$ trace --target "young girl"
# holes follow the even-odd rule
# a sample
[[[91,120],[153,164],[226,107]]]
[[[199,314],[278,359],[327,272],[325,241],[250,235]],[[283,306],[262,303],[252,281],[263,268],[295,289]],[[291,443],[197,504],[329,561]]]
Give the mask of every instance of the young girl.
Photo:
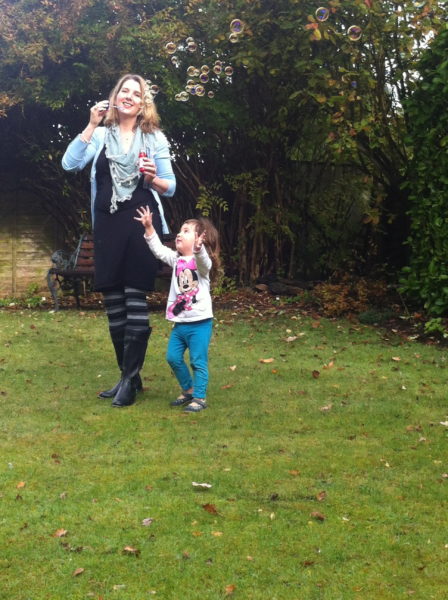
[[[198,412],[207,408],[206,395],[208,380],[208,349],[211,337],[213,313],[210,292],[210,274],[216,275],[220,264],[218,234],[211,222],[203,218],[186,220],[175,238],[176,252],[163,245],[153,226],[152,215],[148,207],[142,207],[136,210],[139,216],[134,218],[145,227],[145,238],[152,253],[159,259],[173,267],[173,271],[166,312],[166,318],[174,324],[168,344],[166,357],[181,387],[181,395],[171,402],[172,407],[186,405],[185,412]],[[184,360],[184,352],[189,349],[191,373]]]

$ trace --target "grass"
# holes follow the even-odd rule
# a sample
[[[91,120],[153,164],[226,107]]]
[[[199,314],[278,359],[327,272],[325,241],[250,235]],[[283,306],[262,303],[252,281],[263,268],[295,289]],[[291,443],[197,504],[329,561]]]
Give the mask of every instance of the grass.
[[[117,373],[102,313],[26,311],[0,311],[1,509],[0,597],[9,600],[113,599],[216,600],[227,598],[251,600],[443,598],[447,583],[448,536],[445,525],[448,483],[446,453],[447,433],[447,350],[423,345],[368,326],[333,320],[314,320],[293,312],[218,313],[211,350],[210,408],[195,416],[167,406],[178,390],[163,357],[170,328],[160,313],[151,318],[154,329],[144,373],[145,392],[131,408],[115,409],[95,394],[115,382]],[[193,481],[213,484],[207,491],[192,487]]]

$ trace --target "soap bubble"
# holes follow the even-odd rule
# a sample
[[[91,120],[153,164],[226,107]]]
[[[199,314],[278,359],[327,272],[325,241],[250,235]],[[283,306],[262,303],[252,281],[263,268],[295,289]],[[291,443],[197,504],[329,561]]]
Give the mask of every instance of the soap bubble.
[[[194,77],[195,75],[196,69],[197,68],[193,66],[189,66],[187,69],[187,75],[190,77]]]
[[[188,101],[189,97],[188,93],[184,91],[179,94],[180,98],[180,100],[184,102]]]
[[[218,75],[222,72],[222,66],[218,64],[215,64],[213,68],[213,72]]]
[[[238,34],[232,32],[232,33],[229,34],[228,38],[231,43],[235,43],[239,42],[239,38]]]
[[[181,97],[179,93],[178,92],[175,96],[175,100],[177,101],[181,101]]]
[[[233,33],[238,35],[242,33],[244,29],[244,25],[242,21],[239,19],[233,19],[230,24],[230,31]]]
[[[233,67],[229,66],[226,66],[224,70],[224,72],[227,76],[231,76],[233,73]]]
[[[330,13],[329,9],[324,7],[319,7],[315,12],[316,19],[321,22],[322,22],[326,21],[329,17]]]
[[[201,73],[208,74],[210,70],[210,67],[207,65],[202,65],[200,69],[201,71]]]
[[[414,0],[413,3],[414,8],[419,9],[424,7],[426,3],[426,0]]]
[[[362,30],[359,26],[355,25],[353,25],[348,28],[347,33],[348,36],[351,41],[359,41],[362,36]]]
[[[185,41],[186,43],[187,44],[195,41],[193,37],[187,37]]]
[[[215,65],[223,66],[221,65],[223,64],[222,61],[218,60],[216,60],[214,64]]]
[[[205,90],[204,86],[200,85],[197,85],[196,88],[196,95],[199,96],[204,96],[205,92]]]
[[[213,91],[211,89],[209,92],[208,90],[207,96],[210,98],[214,98],[215,95]]]
[[[171,63],[176,67],[178,67],[180,65],[180,61],[178,57],[176,56],[172,56],[171,59]]]
[[[152,95],[157,95],[159,93],[160,89],[158,85],[153,84],[153,85],[150,86],[150,91]]]
[[[186,85],[189,86],[194,85],[196,84],[195,80],[191,79],[188,79]]]
[[[201,73],[199,77],[200,81],[203,83],[207,83],[209,81],[209,77],[208,74],[204,73]]]
[[[197,46],[196,42],[192,41],[194,42],[189,42],[187,46],[187,50],[192,53],[196,51],[197,50]]]
[[[173,42],[168,42],[165,46],[165,51],[169,54],[173,54],[175,53],[177,49],[177,45]]]

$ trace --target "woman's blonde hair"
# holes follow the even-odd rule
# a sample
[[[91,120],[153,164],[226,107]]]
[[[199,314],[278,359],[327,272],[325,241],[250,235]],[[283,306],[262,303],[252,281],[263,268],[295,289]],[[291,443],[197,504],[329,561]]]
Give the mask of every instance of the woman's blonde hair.
[[[148,85],[141,75],[131,74],[125,74],[119,79],[109,96],[109,107],[104,124],[109,127],[119,122],[119,114],[116,105],[116,99],[119,92],[128,79],[139,83],[142,97],[142,107],[140,112],[137,117],[137,124],[144,133],[151,133],[160,128],[160,119]]]
[[[206,233],[204,245],[212,262],[212,267],[210,277],[212,283],[216,283],[220,278],[222,274],[220,255],[219,235],[217,230],[211,221],[203,216],[196,219],[188,219],[183,223],[195,225],[196,234],[200,235],[205,231]]]

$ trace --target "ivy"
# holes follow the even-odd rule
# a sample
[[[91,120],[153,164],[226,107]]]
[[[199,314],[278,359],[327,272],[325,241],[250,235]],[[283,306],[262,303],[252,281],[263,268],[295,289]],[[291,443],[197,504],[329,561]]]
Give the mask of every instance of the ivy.
[[[408,242],[411,252],[410,265],[404,269],[401,284],[403,293],[423,305],[429,314],[439,316],[448,313],[448,148],[447,149],[448,112],[446,108],[446,96],[448,88],[448,73],[446,56],[448,51],[448,25],[434,41],[419,63],[418,68],[421,78],[421,84],[418,89],[405,105],[409,128],[410,139],[414,148],[414,154],[409,169],[407,186],[410,191],[410,204],[411,232]]]

